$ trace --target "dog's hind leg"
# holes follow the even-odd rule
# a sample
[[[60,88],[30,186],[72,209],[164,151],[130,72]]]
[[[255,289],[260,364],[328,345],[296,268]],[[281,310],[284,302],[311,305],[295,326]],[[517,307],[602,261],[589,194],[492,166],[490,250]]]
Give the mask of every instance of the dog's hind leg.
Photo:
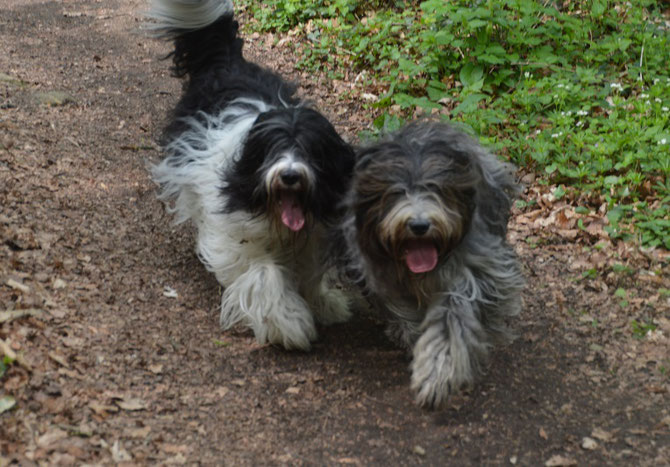
[[[267,343],[277,344],[289,349],[309,350],[312,341],[316,339],[317,333],[312,315],[306,302],[299,294],[288,272],[279,265],[268,263],[252,263],[248,270],[240,275],[225,288],[222,298],[220,321],[222,327],[228,328],[239,322],[243,322],[252,328],[258,342],[262,344]]]
[[[419,405],[434,408],[444,405],[451,394],[459,389],[472,383],[475,376],[481,372],[481,368],[488,353],[489,344],[487,333],[478,318],[474,309],[477,304],[461,298],[450,297],[429,311],[423,324],[423,332],[414,346],[413,352],[411,389],[416,393],[416,400]]]

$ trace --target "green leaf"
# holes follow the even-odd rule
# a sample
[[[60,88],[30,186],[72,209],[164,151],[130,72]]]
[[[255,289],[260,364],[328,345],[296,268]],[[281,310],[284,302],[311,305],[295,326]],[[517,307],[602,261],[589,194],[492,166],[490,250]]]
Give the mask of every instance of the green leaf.
[[[600,18],[603,14],[604,13],[607,6],[607,2],[604,0],[592,0],[591,5],[591,13],[592,17],[596,18]]]
[[[558,185],[553,192],[554,197],[558,200],[560,200],[564,196],[566,192],[563,186],[562,185]]]
[[[445,97],[448,97],[449,95],[447,88],[445,84],[435,80],[431,80],[428,84],[427,89],[428,96],[430,100],[436,102]]]
[[[625,52],[632,43],[632,40],[628,39],[621,39],[620,41],[619,39],[618,47],[620,51]]]
[[[483,79],[484,71],[483,66],[469,63],[462,67],[459,76],[460,80],[464,87],[468,87],[479,81]]]
[[[616,225],[620,221],[623,216],[625,211],[621,208],[620,207],[616,207],[608,211],[607,216],[608,219],[611,224]]]
[[[552,174],[553,173],[557,170],[558,166],[556,163],[552,163],[545,168],[545,172],[548,174]]]
[[[476,109],[479,102],[488,97],[484,94],[476,94],[471,94],[465,97],[460,104],[457,105],[452,111],[452,115],[457,115],[461,113],[469,113]]]
[[[481,20],[473,20],[467,23],[467,27],[469,30],[473,30],[487,25],[488,23],[487,21]]]

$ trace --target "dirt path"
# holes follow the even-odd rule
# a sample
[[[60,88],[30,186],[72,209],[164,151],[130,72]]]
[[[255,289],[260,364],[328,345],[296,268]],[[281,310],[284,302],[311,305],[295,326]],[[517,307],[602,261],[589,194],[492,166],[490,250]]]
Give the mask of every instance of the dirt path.
[[[350,323],[321,330],[321,339],[309,355],[256,344],[249,332],[221,332],[216,321],[220,288],[194,257],[190,229],[172,227],[146,174],[145,162],[160,158],[155,142],[168,110],[178,97],[181,85],[168,74],[168,63],[158,60],[168,47],[135,34],[142,2],[135,0],[69,0],[65,1],[3,0],[0,15],[0,342],[18,357],[0,379],[0,465],[119,463],[370,465],[378,464],[661,465],[670,463],[670,357],[667,256],[660,252],[642,253],[601,239],[604,249],[591,247],[598,239],[556,228],[557,212],[570,222],[570,210],[549,200],[540,187],[531,186],[527,195],[538,200],[537,211],[516,214],[509,234],[522,258],[528,280],[523,315],[516,325],[520,337],[510,346],[495,351],[488,376],[469,392],[454,398],[450,408],[436,413],[419,410],[411,401],[407,356],[386,341],[378,324],[361,317]],[[344,133],[352,137],[370,121],[356,101],[337,101],[338,88],[322,79],[292,75],[304,81],[304,92],[321,104]],[[293,58],[287,48],[270,48],[263,37],[249,37],[248,54],[291,74]],[[33,315],[17,318],[15,311],[28,309]]]

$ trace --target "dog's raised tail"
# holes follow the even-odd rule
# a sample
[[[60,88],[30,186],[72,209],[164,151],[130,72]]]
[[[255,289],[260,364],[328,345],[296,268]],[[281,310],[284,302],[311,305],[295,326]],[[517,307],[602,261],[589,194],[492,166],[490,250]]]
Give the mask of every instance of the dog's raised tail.
[[[167,40],[175,40],[175,49],[172,54],[175,66],[174,71],[176,76],[193,75],[204,67],[221,60],[225,60],[241,54],[242,42],[237,36],[238,23],[233,19],[234,10],[232,0],[151,0],[151,5],[146,17],[153,21],[146,24],[145,28],[152,36]]]
[[[147,29],[155,36],[164,39],[174,39],[189,32],[203,29],[215,22],[221,17],[233,14],[233,5],[231,0],[152,0],[150,10],[146,13],[147,17],[153,19],[155,23],[147,25]]]

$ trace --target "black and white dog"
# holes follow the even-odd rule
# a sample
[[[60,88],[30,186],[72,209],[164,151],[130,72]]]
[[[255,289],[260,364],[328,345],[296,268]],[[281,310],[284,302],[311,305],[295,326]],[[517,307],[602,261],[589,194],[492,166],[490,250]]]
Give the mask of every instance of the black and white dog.
[[[337,218],[336,210],[345,191],[354,165],[353,151],[324,116],[294,96],[297,88],[272,72],[245,60],[231,0],[153,0],[148,16],[155,21],[150,26],[158,37],[174,41],[174,75],[188,78],[185,91],[165,132],[165,160],[152,168],[153,179],[161,186],[160,198],[172,204],[177,223],[191,219],[197,228],[197,252],[201,260],[225,288],[222,296],[220,322],[225,329],[239,323],[251,327],[260,343],[276,343],[288,348],[308,349],[316,336],[315,320],[325,324],[346,320],[349,316],[347,298],[337,289],[329,287],[324,277],[326,230]]]
[[[411,349],[413,354],[411,386],[420,405],[435,408],[444,404],[450,394],[473,381],[483,370],[490,346],[501,338],[508,337],[503,320],[520,312],[523,280],[515,253],[505,240],[511,200],[518,190],[512,167],[502,163],[466,135],[443,123],[425,121],[412,124],[359,151],[350,192],[346,200],[347,214],[342,229],[348,252],[348,276],[364,286],[374,305],[388,317],[388,336]]]

